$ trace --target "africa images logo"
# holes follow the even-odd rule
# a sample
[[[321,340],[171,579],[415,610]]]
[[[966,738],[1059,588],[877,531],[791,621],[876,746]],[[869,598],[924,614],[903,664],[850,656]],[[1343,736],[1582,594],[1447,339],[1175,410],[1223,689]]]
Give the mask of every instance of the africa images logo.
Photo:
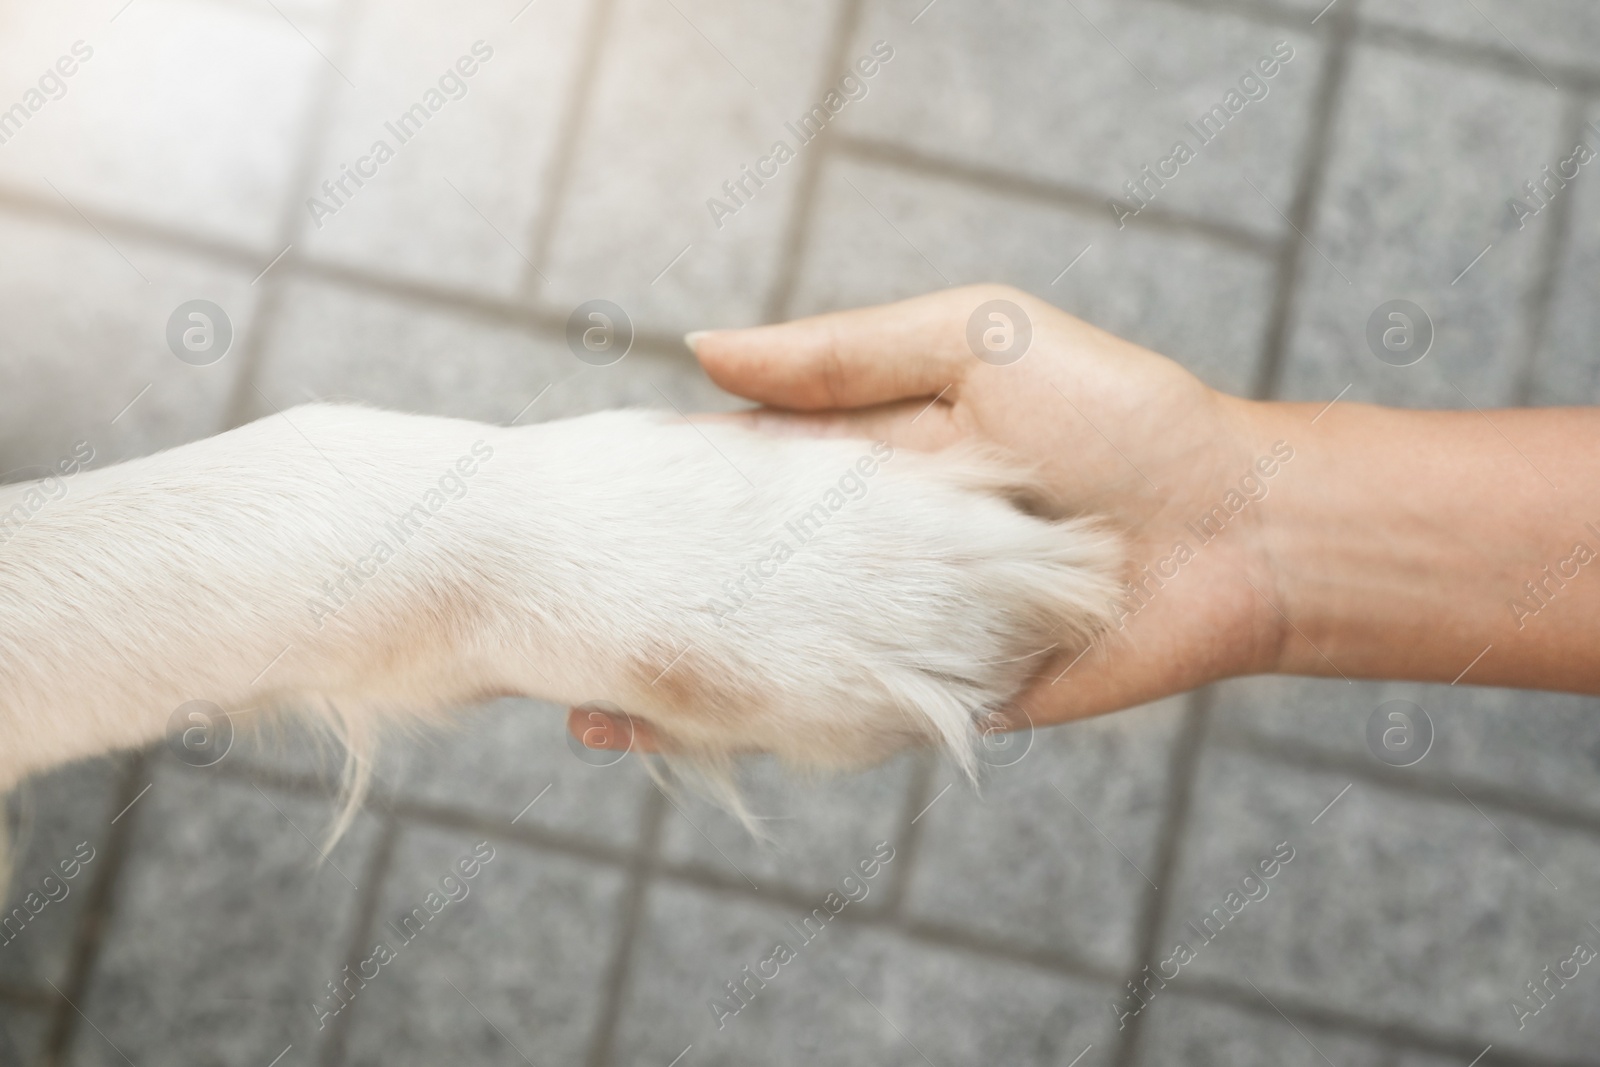
[[[1137,215],[1153,201],[1168,182],[1178,177],[1182,168],[1198,157],[1200,150],[1218,138],[1229,123],[1251,103],[1264,100],[1270,93],[1269,81],[1294,59],[1296,52],[1286,40],[1274,44],[1270,55],[1260,57],[1254,66],[1239,77],[1237,88],[1230,87],[1221,100],[1184,127],[1196,139],[1193,148],[1185,138],[1177,140],[1169,154],[1154,165],[1145,164],[1136,177],[1125,182],[1123,188],[1128,198],[1127,202],[1114,198],[1108,199],[1108,205],[1120,231],[1128,219]]]
[[[404,110],[393,120],[384,123],[384,128],[394,140],[393,146],[383,136],[375,139],[366,154],[357,158],[353,166],[341,162],[335,176],[321,183],[322,196],[307,199],[307,209],[317,228],[322,229],[325,218],[340,213],[367,182],[377,177],[381,167],[396,157],[399,148],[415,138],[429,121],[450,102],[462,99],[469,93],[469,81],[495,54],[488,42],[479,39],[470,46],[470,55],[462,55],[421,95],[421,99]]]
[[[894,48],[884,40],[874,42],[869,54],[859,58],[837,84],[826,92],[822,100],[799,117],[798,122],[785,122],[785,127],[796,139],[793,147],[784,139],[775,140],[767,154],[758,158],[753,167],[748,164],[741,165],[739,175],[721,184],[721,196],[708,198],[706,204],[712,220],[720,231],[725,218],[737,214],[767,182],[778,177],[782,167],[797,158],[799,151],[820,136],[834,117],[840,114],[848,103],[864,99],[869,91],[868,83],[894,56]]]
[[[837,479],[810,508],[785,522],[782,533],[775,538],[767,554],[759,560],[745,565],[737,579],[724,580],[722,587],[729,599],[710,598],[708,608],[716,616],[719,627],[743,609],[757,594],[764,583],[770,579],[805,546],[821,534],[830,520],[850,503],[865,498],[869,489],[868,481],[894,456],[893,448],[885,441],[873,443],[870,454],[864,454]]]

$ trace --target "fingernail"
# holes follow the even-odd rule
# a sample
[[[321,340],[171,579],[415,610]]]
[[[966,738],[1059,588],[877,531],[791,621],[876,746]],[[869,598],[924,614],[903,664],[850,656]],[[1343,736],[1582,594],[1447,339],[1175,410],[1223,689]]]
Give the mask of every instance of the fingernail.
[[[699,330],[686,333],[682,339],[691,352],[695,351],[699,340],[714,331],[706,330]]]

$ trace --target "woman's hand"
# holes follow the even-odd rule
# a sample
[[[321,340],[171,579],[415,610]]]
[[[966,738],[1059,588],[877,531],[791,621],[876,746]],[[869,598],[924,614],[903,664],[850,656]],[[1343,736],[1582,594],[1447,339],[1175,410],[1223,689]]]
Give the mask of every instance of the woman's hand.
[[[1040,725],[1111,711],[1239,674],[1273,673],[1446,682],[1600,694],[1600,579],[1592,574],[1600,553],[1600,408],[1417,411],[1382,408],[1344,400],[1328,405],[1245,401],[1214,392],[1171,361],[1111,336],[1025,294],[1002,287],[980,286],[779,325],[695,335],[692,345],[713,381],[768,407],[741,416],[773,431],[849,434],[934,450],[966,438],[993,441],[1038,466],[1061,506],[1116,521],[1129,537],[1134,567],[1119,630],[1076,661],[1057,657],[1013,704]],[[977,358],[967,339],[989,325],[987,302],[1008,301],[1032,328],[1031,346],[1015,362]],[[609,743],[626,744],[619,727]]]
[[[1128,592],[1122,628],[1080,659],[1062,655],[1043,667],[1009,716],[1044,725],[1132,706],[1227,676],[1274,669],[1285,629],[1264,536],[1265,499],[1275,481],[1254,466],[1261,456],[1282,477],[1255,405],[1216,392],[1166,358],[1108,334],[1024,293],[1000,286],[975,286],[936,293],[891,305],[834,313],[779,325],[690,335],[694,352],[717,385],[765,406],[740,416],[771,432],[844,435],[887,440],[897,448],[937,450],[967,438],[994,442],[1040,469],[1059,506],[1074,512],[1107,516],[1128,535],[1140,593]],[[1008,301],[1026,317],[1033,338],[1020,359],[1001,365],[978,358],[968,343],[969,319],[992,300]],[[575,735],[600,748],[630,744],[628,729],[576,708],[568,721]],[[631,744],[651,748],[646,725],[638,724]],[[1226,507],[1241,500],[1251,501],[1236,513]],[[1208,531],[1199,524],[1217,508]],[[991,324],[983,308],[979,333]]]

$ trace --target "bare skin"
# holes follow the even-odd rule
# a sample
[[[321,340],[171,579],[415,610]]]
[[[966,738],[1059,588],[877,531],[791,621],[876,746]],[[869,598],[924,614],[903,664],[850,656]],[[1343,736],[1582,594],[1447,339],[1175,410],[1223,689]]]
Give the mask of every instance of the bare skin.
[[[1600,409],[1572,408],[1450,412],[1388,409],[1342,401],[1332,405],[1248,401],[1214,391],[1172,361],[1106,333],[1022,292],[999,286],[975,286],[777,325],[694,335],[694,352],[717,385],[764,406],[741,417],[775,432],[846,434],[932,451],[969,437],[993,441],[1038,467],[1063,508],[1107,516],[1128,533],[1140,594],[1129,593],[1121,628],[1085,655],[1060,654],[1015,701],[1011,721],[1048,725],[1125,708],[1234,676],[1272,674],[1428,681],[1600,693],[1600,558],[1600,475]],[[1020,361],[999,367],[976,358],[967,343],[967,321],[979,304],[998,297],[1020,305],[1033,324],[1032,344]],[[572,733],[595,747],[627,747],[627,727],[576,709],[568,717]],[[655,747],[647,724],[638,723],[633,746]]]

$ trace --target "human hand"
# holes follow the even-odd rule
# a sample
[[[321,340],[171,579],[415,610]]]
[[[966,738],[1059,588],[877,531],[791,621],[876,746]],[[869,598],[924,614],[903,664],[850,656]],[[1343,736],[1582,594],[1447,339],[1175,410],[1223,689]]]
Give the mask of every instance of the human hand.
[[[1105,516],[1126,533],[1143,594],[1126,596],[1123,625],[1090,651],[1054,657],[1006,713],[1012,725],[1056,723],[1139,704],[1228,676],[1273,669],[1286,625],[1278,613],[1263,503],[1253,502],[1229,518],[1221,532],[1202,544],[1193,525],[1223,502],[1247,475],[1265,485],[1255,461],[1273,453],[1269,425],[1257,405],[1213,391],[1176,363],[1089,325],[1025,293],[1001,286],[972,286],[932,294],[889,305],[828,314],[783,324],[691,335],[693,349],[709,376],[722,388],[766,406],[738,416],[769,432],[840,435],[886,440],[896,447],[933,452],[968,438],[995,443],[1038,468],[1057,505],[1071,512]],[[1032,343],[1020,361],[999,366],[976,358],[967,341],[968,321],[981,304],[996,299],[1011,301],[1032,321]],[[612,723],[588,709],[574,709],[568,720],[573,734],[598,747],[654,747],[648,725]],[[1181,542],[1191,557],[1181,563],[1173,550]],[[1147,564],[1160,575],[1159,582],[1138,569]]]

